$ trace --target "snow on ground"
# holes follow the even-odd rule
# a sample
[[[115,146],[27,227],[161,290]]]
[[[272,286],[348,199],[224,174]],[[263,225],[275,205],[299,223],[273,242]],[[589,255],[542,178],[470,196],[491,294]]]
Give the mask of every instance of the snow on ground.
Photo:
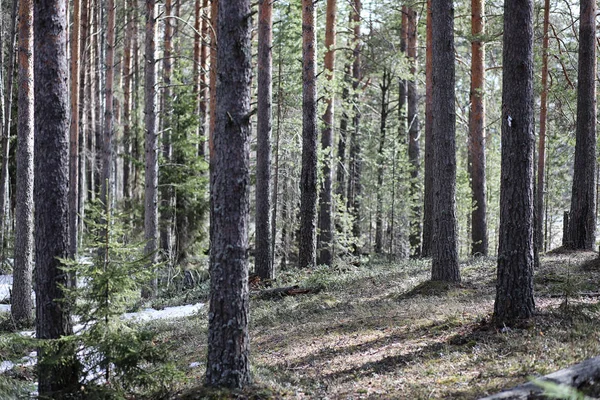
[[[151,308],[147,308],[139,312],[127,313],[122,316],[122,319],[139,322],[145,322],[155,320],[159,320],[181,318],[193,315],[205,305],[202,303],[195,303],[197,304],[169,307],[160,310],[156,310]],[[15,363],[8,361],[4,361],[0,362],[0,374],[12,369],[15,365],[26,366],[31,366],[37,363],[36,352],[32,352],[27,356],[22,358],[19,362]],[[35,335],[35,331],[22,331],[21,335],[32,337]],[[10,305],[0,305],[0,311],[10,311]],[[84,325],[74,325],[74,332],[80,331]]]
[[[0,301],[8,300],[10,296],[10,291],[12,287],[12,284],[13,280],[12,275],[0,275]]]

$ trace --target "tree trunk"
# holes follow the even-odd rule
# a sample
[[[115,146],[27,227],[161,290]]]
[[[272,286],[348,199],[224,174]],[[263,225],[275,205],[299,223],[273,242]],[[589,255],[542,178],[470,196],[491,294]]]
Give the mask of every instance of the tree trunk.
[[[499,326],[532,317],[534,312],[533,281],[534,248],[533,237],[533,155],[534,151],[533,70],[533,1],[506,0],[504,7],[503,85],[502,92],[502,147],[500,217],[497,279],[494,312],[495,323]]]
[[[78,204],[77,223],[78,231],[77,235],[78,245],[82,242],[85,211],[85,205],[87,198],[87,183],[86,181],[87,159],[86,145],[90,122],[88,118],[90,105],[88,98],[86,98],[87,89],[90,85],[88,72],[91,64],[90,53],[89,27],[90,23],[89,19],[90,15],[89,11],[91,0],[82,0],[81,5],[81,18],[80,41],[79,47],[80,51],[79,82],[79,107],[78,111],[79,115],[79,153],[78,157],[79,161],[78,180]]]
[[[19,21],[18,36],[19,40],[18,85],[18,118],[17,171],[15,225],[15,260],[12,292],[11,297],[11,313],[16,325],[20,327],[30,326],[33,322],[32,278],[34,241],[33,230],[33,200],[34,160],[33,155],[34,139],[33,56],[33,0],[21,0],[19,4]]]
[[[74,0],[72,12],[73,14],[73,22],[71,30],[70,55],[70,97],[71,111],[70,134],[70,146],[69,181],[71,184],[69,186],[69,233],[70,237],[69,250],[70,255],[73,259],[77,253],[78,235],[78,214],[79,210],[78,205],[79,196],[78,192],[79,158],[79,79],[80,55],[79,48],[80,40],[79,36],[80,32],[80,19],[81,13],[79,0]]]
[[[69,304],[65,302],[65,295],[62,288],[71,286],[68,274],[61,270],[60,258],[67,258],[69,247],[68,198],[69,160],[69,92],[68,85],[66,0],[54,0],[34,3],[34,44],[35,142],[35,170],[34,197],[35,201],[36,319],[36,338],[41,339],[58,339],[72,334],[72,327]],[[79,389],[75,355],[63,341],[57,347],[38,349],[38,389],[40,397],[48,396],[55,398],[65,396],[57,393],[74,392]],[[56,358],[60,354],[60,363]]]
[[[407,83],[407,103],[408,107],[407,118],[409,130],[408,141],[408,157],[410,165],[410,197],[412,204],[412,212],[410,222],[410,230],[409,239],[412,255],[418,257],[421,252],[421,211],[420,202],[418,198],[421,191],[419,179],[420,175],[420,157],[418,103],[417,80],[417,50],[418,46],[417,37],[417,14],[415,10],[411,8],[407,8],[407,54],[410,64],[410,70],[411,78]]]
[[[276,135],[275,154],[274,177],[272,196],[272,206],[273,204],[271,223],[271,259],[274,264],[275,262],[275,254],[276,242],[277,224],[279,191],[280,167],[280,150],[281,152],[280,142],[282,126],[283,112],[282,108],[283,104],[283,98],[282,73],[283,63],[282,42],[280,41],[278,48],[278,83],[277,106],[277,124]],[[284,251],[288,251],[285,248]]]
[[[156,106],[157,102],[156,89],[156,19],[155,0],[146,0],[145,55],[145,131],[145,213],[144,226],[146,243],[145,248],[145,254],[148,258],[149,268],[153,268],[156,261],[156,256],[158,236],[158,142]],[[157,287],[157,281],[154,277],[148,287],[143,288],[142,293],[143,298],[149,298],[155,295]]]
[[[472,255],[479,255],[486,256],[488,252],[488,245],[486,208],[486,162],[485,145],[486,141],[485,124],[485,100],[484,96],[485,86],[485,70],[484,66],[485,58],[485,43],[481,40],[484,33],[484,0],[471,0],[472,15],[471,28],[472,39],[471,44],[472,53],[471,66],[470,108],[469,123],[469,150],[472,199],[472,207],[471,217],[472,227],[471,232],[472,246],[471,251]]]
[[[171,84],[173,48],[173,7],[172,0],[165,0],[164,16],[164,43],[162,63],[163,90],[162,93],[162,153],[163,157],[162,162],[167,165],[172,162],[172,135],[171,131],[172,127],[172,103],[171,99],[172,95]],[[167,263],[171,263],[173,235],[172,229],[173,221],[173,192],[171,182],[165,178],[164,169],[159,168],[160,198],[160,238],[162,254]]]
[[[550,0],[544,0],[544,11],[542,55],[542,77],[541,79],[542,87],[540,103],[540,120],[538,150],[537,179],[535,206],[536,207],[535,234],[534,239],[537,243],[538,249],[545,251],[544,228],[545,200],[544,195],[546,188],[545,180],[546,134],[547,127],[548,79],[549,17],[550,7]]]
[[[323,116],[323,127],[321,139],[321,145],[324,156],[322,169],[323,179],[323,185],[320,192],[319,218],[318,220],[319,234],[317,240],[317,264],[331,266],[333,261],[333,220],[332,216],[333,210],[332,187],[333,172],[332,167],[333,160],[334,126],[334,101],[333,88],[329,84],[325,100],[326,106],[326,110]],[[326,13],[325,42],[326,49],[324,66],[327,76],[327,80],[330,84],[334,78],[336,35],[336,0],[328,0]]]
[[[580,4],[579,51],[578,73],[576,142],[569,228],[568,247],[575,250],[593,250],[595,246],[595,236],[596,220],[595,207],[596,199],[595,195],[596,185],[596,40],[596,2],[589,0],[584,0]]]
[[[433,160],[433,226],[432,249],[432,280],[438,280],[452,282],[460,282],[460,275],[458,262],[457,239],[456,203],[455,197],[456,175],[455,122],[455,76],[454,43],[454,10],[452,0],[432,0],[432,8],[438,12],[432,13],[433,34],[432,77],[434,85],[432,96],[432,105],[433,119],[432,134],[435,138]]]
[[[377,165],[377,193],[376,216],[375,251],[378,254],[383,252],[383,189],[385,156],[384,152],[386,143],[387,124],[387,120],[389,112],[389,95],[392,79],[391,71],[384,67],[382,81],[380,85],[381,97],[380,133]]]
[[[0,173],[0,258],[4,257],[4,250],[5,234],[7,226],[6,216],[7,206],[7,194],[9,183],[9,174],[10,136],[10,128],[12,124],[12,109],[13,89],[15,58],[15,50],[16,27],[18,0],[13,0],[11,16],[11,27],[9,33],[9,46],[7,63],[6,92],[6,97],[4,113],[4,124],[2,132],[2,140],[1,144],[2,154],[2,161]]]
[[[257,120],[256,191],[255,272],[263,279],[274,279],[274,272],[271,245],[271,149],[272,115],[272,47],[273,4],[271,0],[259,0],[258,52],[258,90],[257,95],[258,109]]]
[[[132,106],[131,102],[132,96],[132,58],[133,36],[133,29],[136,22],[133,14],[134,2],[131,0],[126,0],[126,18],[125,33],[123,55],[123,117],[124,121],[123,128],[123,151],[124,155],[123,160],[123,197],[128,208],[132,200],[131,185],[131,157],[132,151],[131,147],[132,141],[132,121],[131,112]]]
[[[360,109],[358,105],[359,99],[358,90],[360,82],[362,78],[360,54],[361,51],[360,24],[360,18],[362,7],[361,0],[354,0],[353,8],[350,17],[353,28],[353,38],[354,42],[352,72],[353,104],[352,110],[353,112],[349,157],[349,173],[347,203],[347,207],[353,218],[353,224],[352,231],[354,239],[353,250],[354,255],[358,255],[360,251],[361,228],[360,223],[361,218],[360,214],[362,185],[361,186],[362,159],[360,137]]]
[[[316,266],[316,216],[317,194],[317,116],[316,57],[316,37],[315,28],[316,10],[312,0],[302,0],[302,8],[303,28],[302,32],[303,42],[303,123],[302,166],[300,187],[301,197],[300,209],[299,268]]]
[[[212,246],[210,256],[210,270],[211,282],[206,383],[210,386],[237,388],[242,388],[250,383],[248,322],[249,302],[247,249],[248,244],[250,174],[249,170],[251,77],[252,73],[251,54],[251,8],[249,0],[221,1],[218,22],[218,45],[217,62],[219,66],[216,97],[217,102],[214,137],[214,167],[211,171],[212,178],[211,199],[213,210]]]
[[[346,64],[344,68],[344,77],[342,85],[342,93],[341,97],[342,111],[340,119],[340,124],[338,145],[337,154],[336,183],[337,181],[336,193],[339,197],[341,203],[345,205],[347,192],[346,187],[347,174],[346,163],[346,151],[348,135],[348,118],[347,107],[349,106],[348,101],[350,92],[349,88],[351,80],[350,72],[351,68],[350,64]]]
[[[421,257],[428,257],[432,255],[433,219],[433,197],[434,159],[433,153],[434,151],[433,120],[433,106],[432,102],[433,86],[433,52],[432,11],[432,0],[427,0],[427,13],[426,64],[426,69],[425,73],[426,77],[425,114],[425,136],[424,179],[423,210],[423,233],[421,251]]]
[[[218,45],[217,40],[217,27],[219,7],[219,0],[210,0],[211,6],[211,14],[210,21],[211,25],[210,34],[210,51],[209,56],[210,60],[209,83],[209,91],[210,95],[209,104],[210,119],[209,124],[209,163],[212,169],[213,161],[213,155],[214,151],[213,138],[216,120],[216,114],[215,116],[217,98],[216,94],[217,78],[217,50]]]

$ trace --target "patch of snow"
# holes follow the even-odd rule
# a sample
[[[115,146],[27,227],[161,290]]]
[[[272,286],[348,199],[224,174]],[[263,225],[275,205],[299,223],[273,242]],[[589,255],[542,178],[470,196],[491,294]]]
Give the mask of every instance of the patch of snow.
[[[169,319],[186,317],[192,315],[202,308],[205,305],[202,303],[196,303],[196,304],[172,307],[168,307],[161,310],[156,310],[151,308],[147,308],[141,311],[132,313],[126,313],[121,317],[126,320],[143,321],[147,321],[163,319]]]
[[[190,362],[189,368],[195,368],[200,366],[200,363],[198,362],[192,362],[191,364]]]

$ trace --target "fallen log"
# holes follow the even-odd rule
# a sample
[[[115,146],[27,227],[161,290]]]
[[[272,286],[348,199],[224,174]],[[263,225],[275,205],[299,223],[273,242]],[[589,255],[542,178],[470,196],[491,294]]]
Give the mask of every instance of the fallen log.
[[[566,385],[576,389],[579,389],[591,382],[596,382],[600,376],[600,357],[596,357],[584,361],[580,363],[564,369],[539,378],[540,381],[550,382],[561,385]],[[522,399],[545,399],[543,395],[544,391],[541,387],[532,382],[525,384],[503,392],[480,399],[481,400],[492,400],[509,399],[513,400]]]
[[[251,296],[254,298],[263,299],[274,299],[281,298],[287,296],[294,296],[304,294],[313,293],[313,289],[306,288],[302,288],[297,285],[292,286],[267,289],[259,291],[251,292]]]

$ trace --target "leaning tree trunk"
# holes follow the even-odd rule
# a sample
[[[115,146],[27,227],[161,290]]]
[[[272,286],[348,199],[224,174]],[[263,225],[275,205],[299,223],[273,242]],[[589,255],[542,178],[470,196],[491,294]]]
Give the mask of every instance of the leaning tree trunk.
[[[534,316],[533,280],[534,249],[533,236],[533,155],[534,151],[533,70],[533,1],[506,0],[504,7],[503,88],[502,93],[502,144],[500,216],[496,296],[494,311],[495,324],[499,326]]]
[[[56,339],[73,334],[70,310],[63,288],[68,288],[71,284],[68,274],[61,269],[60,258],[68,257],[69,243],[68,209],[69,163],[69,104],[67,46],[67,20],[65,0],[34,2],[34,42],[35,164],[34,194],[35,206],[36,316],[36,338],[41,339]],[[59,392],[74,393],[78,388],[78,374],[75,355],[69,343],[62,342],[53,347],[38,348],[38,390],[40,397],[51,396],[57,398]]]
[[[452,282],[460,282],[460,275],[458,262],[457,239],[456,203],[455,197],[456,175],[455,122],[455,78],[454,55],[454,10],[452,0],[432,0],[432,9],[436,10],[432,15],[432,26],[433,30],[432,41],[433,46],[432,67],[432,79],[435,84],[432,95],[433,121],[432,134],[435,138],[434,148],[433,183],[433,226],[432,249],[432,280],[438,280]]]
[[[156,261],[156,254],[158,242],[158,139],[156,106],[157,102],[156,91],[156,19],[155,0],[146,0],[145,65],[145,154],[145,223],[144,227],[146,244],[145,249],[145,254],[148,258],[149,268],[153,268]],[[157,281],[154,277],[149,285],[142,290],[142,297],[147,298],[154,296],[157,288]]]
[[[332,167],[333,159],[333,153],[334,133],[333,129],[334,119],[334,101],[333,88],[328,88],[326,100],[326,110],[323,116],[323,129],[321,135],[321,145],[324,155],[324,159],[322,168],[323,180],[323,184],[320,192],[318,225],[319,229],[319,234],[317,240],[317,263],[329,266],[331,266],[333,261],[333,206],[332,189],[333,171]],[[334,76],[335,53],[336,39],[336,0],[327,0],[325,43],[326,48],[325,61],[326,78],[329,83],[333,82]]]
[[[252,74],[251,53],[251,9],[250,0],[221,1],[218,22],[218,45],[217,60],[219,67],[216,92],[217,107],[215,111],[214,152],[211,195],[213,223],[210,259],[210,274],[211,280],[206,383],[210,386],[240,388],[250,384],[248,320],[249,303],[247,247],[248,241],[250,176],[249,158],[251,126],[250,119],[251,79]]]
[[[317,193],[317,98],[316,75],[316,35],[315,30],[316,10],[312,0],[303,0],[303,35],[303,125],[302,166],[300,188],[301,193],[300,214],[299,268],[315,266],[316,262],[316,215]]]
[[[17,164],[15,224],[15,260],[12,292],[11,297],[11,313],[16,325],[20,327],[32,325],[33,319],[32,281],[34,241],[33,230],[33,201],[34,161],[33,153],[34,147],[34,107],[33,80],[34,76],[33,61],[33,0],[20,0],[19,5],[19,26],[18,30],[19,46],[18,79],[18,105]]]
[[[487,255],[488,249],[487,223],[486,212],[486,163],[485,144],[486,140],[485,133],[485,101],[484,97],[485,71],[484,65],[485,55],[485,44],[482,37],[484,33],[484,0],[471,0],[472,14],[472,25],[471,29],[473,38],[471,44],[472,51],[471,68],[470,108],[469,123],[469,152],[471,164],[470,168],[472,197],[473,208],[471,214],[472,227],[471,232],[472,246],[471,251],[472,255]]]
[[[596,2],[591,0],[582,0],[580,5],[579,52],[578,75],[576,143],[570,216],[569,220],[568,247],[577,250],[594,250],[595,244],[596,216],[595,212],[596,196],[596,59]]]
[[[257,123],[256,179],[256,191],[255,272],[263,279],[274,279],[274,272],[271,245],[271,146],[272,120],[272,45],[273,5],[271,0],[259,0],[258,54],[258,85],[257,100],[258,104]]]
[[[425,73],[426,77],[425,112],[425,141],[424,172],[423,214],[423,227],[421,253],[422,258],[431,256],[433,229],[433,172],[434,158],[433,113],[432,95],[433,91],[433,66],[432,61],[433,57],[432,28],[432,0],[427,0],[427,12],[426,63],[426,69]]]

